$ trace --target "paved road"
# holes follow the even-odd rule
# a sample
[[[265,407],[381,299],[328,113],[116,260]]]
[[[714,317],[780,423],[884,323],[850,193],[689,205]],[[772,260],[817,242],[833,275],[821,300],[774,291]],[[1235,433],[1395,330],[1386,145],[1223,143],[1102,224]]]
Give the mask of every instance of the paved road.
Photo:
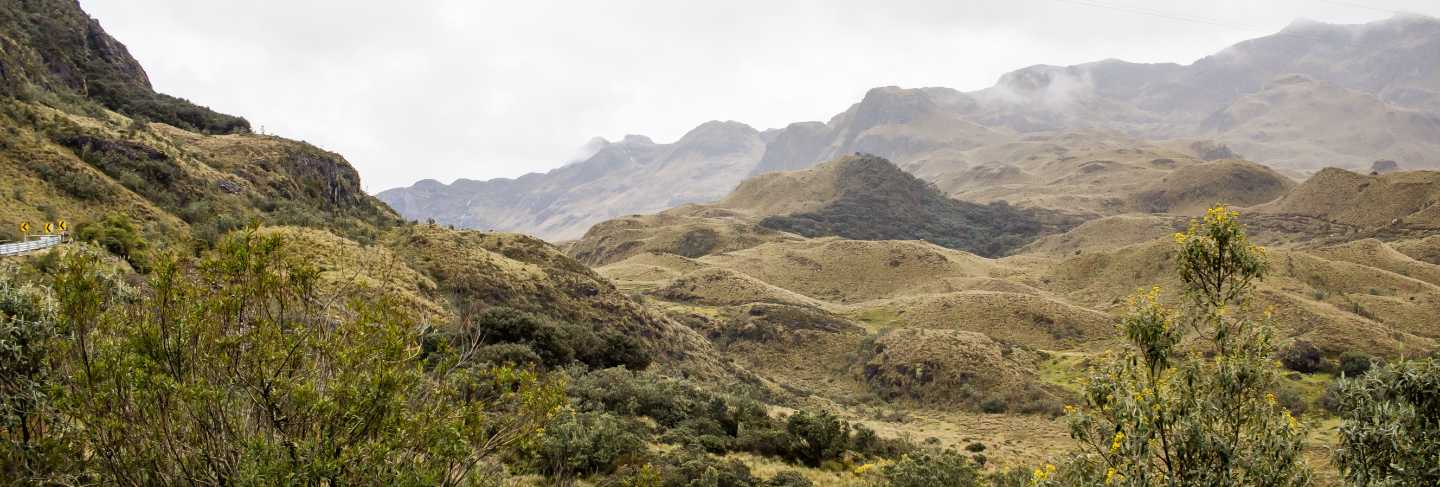
[[[0,244],[0,256],[18,255],[55,246],[62,242],[62,237],[58,235],[42,235],[28,241]]]

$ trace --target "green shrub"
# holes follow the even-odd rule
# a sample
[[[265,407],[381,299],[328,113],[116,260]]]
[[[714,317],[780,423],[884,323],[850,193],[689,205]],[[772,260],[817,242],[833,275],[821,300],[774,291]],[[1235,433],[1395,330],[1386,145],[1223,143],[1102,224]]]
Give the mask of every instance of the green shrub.
[[[1340,445],[1335,451],[1335,459],[1345,479],[1356,485],[1440,485],[1440,364],[1432,358],[1415,361],[1404,361],[1378,368],[1362,375],[1337,381],[1338,406],[1343,420],[1340,430]]]
[[[623,420],[607,413],[582,412],[562,416],[546,427],[538,445],[536,453],[539,469],[548,476],[558,478],[567,478],[577,475],[606,474],[613,472],[623,463],[632,463],[642,455],[645,449],[645,433],[643,426]]]
[[[1356,352],[1352,351],[1343,353],[1339,360],[1339,368],[1341,373],[1346,377],[1359,377],[1365,374],[1371,370],[1374,364],[1374,359],[1368,355],[1361,352]]]
[[[493,307],[484,311],[474,318],[469,332],[477,336],[485,343],[509,343],[527,345],[547,366],[560,366],[573,361],[575,352],[570,341],[570,334],[558,324],[547,318],[505,307]]]
[[[95,243],[112,254],[125,259],[132,267],[141,272],[147,271],[150,265],[149,246],[129,217],[120,213],[110,213],[99,221],[82,223],[76,229],[74,239]]]
[[[1008,405],[1004,399],[996,397],[992,397],[981,402],[979,406],[981,411],[985,413],[994,414],[1004,413],[1008,409]]]
[[[883,468],[882,473],[890,487],[915,487],[948,486],[963,487],[978,486],[980,479],[977,469],[967,457],[952,451],[947,450],[942,452],[930,451],[921,451],[908,454],[894,463]]]
[[[982,452],[986,450],[986,446],[982,443],[978,442],[973,442],[966,445],[964,449],[969,452],[976,453]]]
[[[759,482],[745,465],[737,460],[718,460],[702,451],[690,448],[680,448],[666,454],[658,461],[662,471],[662,485],[666,487],[759,487]]]
[[[112,190],[100,176],[94,174],[89,171],[62,163],[36,163],[33,167],[42,180],[46,181],[63,192],[77,199],[88,201],[107,201],[112,195]]]
[[[104,260],[84,248],[68,251],[53,278],[53,327],[62,331],[60,347],[36,349],[37,340],[25,340],[20,351],[45,354],[46,406],[22,449],[0,448],[0,465],[43,465],[20,474],[0,473],[16,483],[42,485],[74,483],[156,485],[187,483],[242,485],[289,483],[309,485],[453,485],[474,483],[486,474],[476,467],[520,452],[519,446],[538,441],[540,430],[564,400],[561,378],[509,367],[455,367],[458,357],[442,356],[430,361],[416,359],[420,330],[392,303],[323,293],[316,287],[319,272],[294,258],[281,239],[248,232],[228,236],[197,260],[169,253],[158,257],[144,287],[131,288],[103,267]],[[7,423],[1,442],[16,439]],[[1,368],[27,362],[6,357]],[[318,302],[346,303],[335,307],[313,306]],[[25,404],[6,397],[4,407]]]
[[[795,459],[813,467],[818,466],[824,461],[839,459],[847,449],[850,441],[850,425],[829,412],[814,414],[804,411],[800,411],[790,416],[786,425],[786,431],[799,440],[798,449],[794,453]]]
[[[540,358],[540,362],[549,367],[560,367],[577,360],[591,368],[607,368],[621,366],[634,370],[642,370],[648,366],[651,360],[648,350],[637,339],[612,330],[597,331],[586,325],[559,322],[543,316],[505,307],[498,306],[485,309],[471,320],[468,339],[490,344],[507,343],[525,345]]]
[[[764,482],[764,487],[811,487],[815,484],[800,472],[792,470],[786,470],[777,473],[772,477]]]
[[[499,365],[516,365],[520,366],[531,365],[541,365],[542,359],[528,345],[511,343],[504,343],[482,346],[476,349],[474,360],[477,363]]]
[[[789,458],[802,447],[798,438],[783,429],[763,427],[742,428],[736,443],[736,448],[743,451],[747,451],[764,456],[784,458]]]
[[[1285,368],[1302,373],[1313,373],[1322,369],[1323,363],[1322,351],[1309,341],[1297,340],[1280,353],[1280,361]]]

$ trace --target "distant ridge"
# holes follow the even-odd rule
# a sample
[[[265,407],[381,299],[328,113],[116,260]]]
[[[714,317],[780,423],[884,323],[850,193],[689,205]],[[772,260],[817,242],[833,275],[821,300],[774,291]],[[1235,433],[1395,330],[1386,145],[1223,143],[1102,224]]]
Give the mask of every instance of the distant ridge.
[[[922,177],[946,187],[977,167],[1012,165],[1019,161],[994,158],[993,148],[1042,136],[1080,132],[1105,133],[1143,143],[1211,141],[1255,162],[1304,175],[1328,165],[1361,169],[1382,158],[1408,168],[1440,168],[1440,86],[1440,20],[1416,14],[1354,26],[1297,21],[1276,34],[1241,42],[1191,63],[1134,63],[1112,59],[1070,66],[1037,65],[1002,74],[993,86],[970,93],[939,87],[908,89],[888,86],[869,90],[860,101],[826,121],[803,121],[761,133],[734,122],[708,122],[674,144],[657,144],[639,136],[601,148],[593,157],[544,174],[483,182],[462,180],[450,185],[427,184],[389,190],[378,195],[406,217],[470,227],[527,232],[555,241],[577,238],[592,224],[626,214],[648,213],[683,204],[717,201],[745,176],[802,169],[855,152],[876,154],[909,171],[924,165]]]

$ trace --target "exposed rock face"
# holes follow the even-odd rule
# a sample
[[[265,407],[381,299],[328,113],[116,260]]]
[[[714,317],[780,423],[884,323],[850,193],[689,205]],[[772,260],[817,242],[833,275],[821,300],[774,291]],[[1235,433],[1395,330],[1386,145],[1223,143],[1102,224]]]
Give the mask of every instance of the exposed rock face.
[[[1371,173],[1375,175],[1399,171],[1400,168],[1397,162],[1392,160],[1378,160],[1371,164]]]
[[[0,0],[0,95],[13,96],[23,93],[30,86],[59,93],[74,94],[131,117],[141,117],[187,129],[210,133],[249,132],[249,123],[241,118],[217,113],[184,100],[155,92],[144,69],[129,53],[125,46],[107,34],[98,22],[87,15],[75,0]]]

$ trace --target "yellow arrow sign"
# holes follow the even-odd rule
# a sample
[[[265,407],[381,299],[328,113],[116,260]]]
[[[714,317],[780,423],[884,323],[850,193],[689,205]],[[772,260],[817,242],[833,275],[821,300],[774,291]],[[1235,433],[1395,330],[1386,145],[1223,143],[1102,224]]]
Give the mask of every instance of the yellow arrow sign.
[[[47,222],[44,227],[44,233],[47,234],[53,234],[54,232],[54,225],[53,223],[49,223]]]
[[[31,228],[29,223],[27,222],[22,222],[19,227],[21,233],[29,233],[30,229]]]
[[[64,220],[59,220],[57,224],[59,229],[63,232],[67,230],[68,229],[67,224]]]

